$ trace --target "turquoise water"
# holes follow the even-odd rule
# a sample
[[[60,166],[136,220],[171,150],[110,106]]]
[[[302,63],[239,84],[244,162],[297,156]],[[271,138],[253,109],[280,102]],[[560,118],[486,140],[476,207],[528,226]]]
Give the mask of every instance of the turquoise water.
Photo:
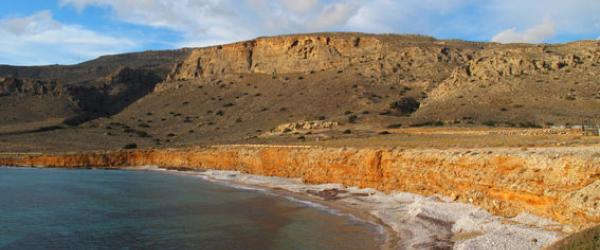
[[[174,175],[149,171],[103,170],[76,170],[13,168],[0,168],[0,249],[375,249],[380,243],[380,237],[373,226],[277,197],[258,192],[236,189],[204,181],[195,177]]]

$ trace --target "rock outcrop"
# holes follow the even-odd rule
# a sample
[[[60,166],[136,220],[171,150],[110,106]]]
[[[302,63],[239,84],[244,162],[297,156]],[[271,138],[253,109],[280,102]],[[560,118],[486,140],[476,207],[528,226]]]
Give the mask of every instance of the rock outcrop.
[[[393,80],[400,80],[406,78],[421,78],[426,75],[430,81],[448,80],[455,81],[468,79],[487,80],[496,80],[506,77],[516,77],[527,74],[543,74],[568,68],[600,66],[600,46],[598,42],[588,41],[556,45],[527,45],[523,44],[507,45],[488,43],[475,43],[456,41],[442,41],[427,37],[413,36],[374,35],[354,33],[337,34],[323,33],[259,38],[254,40],[226,45],[195,49],[186,60],[178,64],[168,76],[167,80],[186,80],[199,78],[214,77],[225,74],[247,74],[251,73],[276,74],[308,73],[318,71],[341,71],[355,67],[363,74]]]
[[[22,79],[10,77],[6,78],[0,78],[0,96],[19,95],[33,96],[46,95],[58,96],[62,94],[63,88],[60,84],[55,81],[50,81],[30,79]]]
[[[429,96],[443,96],[450,92],[454,92],[458,89],[481,84],[491,85],[495,84],[502,85],[507,85],[520,83],[514,79],[527,79],[532,82],[540,82],[545,78],[558,80],[571,81],[584,75],[597,76],[600,69],[600,43],[595,41],[584,41],[572,43],[555,45],[498,45],[488,44],[469,56],[470,59],[458,67],[454,68],[452,74],[446,79],[432,92]]]
[[[450,72],[448,64],[454,64],[465,60],[453,50],[429,37],[413,36],[383,36],[352,33],[333,34],[323,33],[317,34],[296,35],[258,38],[254,40],[232,44],[212,47],[195,49],[187,59],[176,66],[168,77],[166,81],[216,77],[226,74],[248,74],[253,73],[274,75],[279,74],[305,74],[322,71],[342,71],[352,68],[365,75],[380,78],[384,76],[398,77],[400,72],[410,74],[413,69],[420,68],[419,79],[427,75],[436,79],[435,74],[443,73],[447,76]]]
[[[281,124],[271,131],[277,133],[282,133],[302,131],[318,130],[331,129],[339,126],[339,122],[331,121],[318,120],[316,121],[301,121],[289,123]]]
[[[0,157],[0,165],[23,166],[39,166],[69,168],[90,167],[107,167],[111,168],[152,165],[196,169],[236,170],[241,172],[260,175],[301,178],[308,183],[340,183],[345,185],[389,191],[404,191],[428,195],[439,194],[481,206],[496,214],[507,216],[514,216],[521,212],[528,212],[564,223],[579,226],[587,226],[600,222],[600,150],[596,147],[562,148],[541,148],[524,151],[519,149],[447,150],[428,149],[412,150],[368,148],[364,149],[279,146],[217,146],[191,149],[123,151],[100,153],[83,153],[59,155]]]

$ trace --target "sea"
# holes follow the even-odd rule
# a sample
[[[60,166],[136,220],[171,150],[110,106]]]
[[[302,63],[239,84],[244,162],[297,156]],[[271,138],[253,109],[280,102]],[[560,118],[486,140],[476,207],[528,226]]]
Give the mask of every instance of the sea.
[[[303,202],[298,202],[276,195],[214,183],[193,176],[177,175],[155,171],[76,169],[0,168],[0,250],[11,249],[379,249],[384,242],[377,226]]]

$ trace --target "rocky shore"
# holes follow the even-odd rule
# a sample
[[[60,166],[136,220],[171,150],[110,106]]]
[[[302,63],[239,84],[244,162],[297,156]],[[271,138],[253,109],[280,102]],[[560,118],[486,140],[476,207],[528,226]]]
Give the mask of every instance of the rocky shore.
[[[514,224],[527,230],[541,230],[544,234],[529,238],[533,248],[539,248],[557,239],[565,233],[572,233],[600,222],[600,146],[541,148],[437,149],[360,148],[339,148],[247,145],[231,145],[167,150],[142,150],[80,153],[45,155],[5,155],[0,158],[0,165],[73,168],[86,167],[119,168],[133,166],[158,166],[191,170],[214,170],[237,171],[236,177],[246,174],[296,179],[298,183],[316,185],[314,189],[302,189],[303,193],[325,200],[365,206],[375,215],[393,228],[400,232],[402,225],[421,225],[425,232],[437,232],[443,235],[430,236],[424,242],[456,242],[455,247],[472,248],[460,243],[472,241],[487,242],[503,242],[509,239],[523,240],[517,236],[526,234],[506,229],[507,225]],[[211,178],[229,178],[230,174],[209,171]],[[274,185],[270,179],[265,179],[261,185]],[[422,238],[410,243],[419,246]],[[430,235],[424,232],[411,235]],[[511,233],[503,236],[499,232]]]

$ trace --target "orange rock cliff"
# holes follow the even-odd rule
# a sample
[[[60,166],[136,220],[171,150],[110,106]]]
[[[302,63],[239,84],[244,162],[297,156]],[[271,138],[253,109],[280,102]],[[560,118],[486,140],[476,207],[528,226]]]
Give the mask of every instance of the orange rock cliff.
[[[190,149],[122,151],[36,156],[17,156],[0,158],[0,165],[19,166],[35,166],[69,168],[88,167],[106,167],[113,168],[148,165],[202,169],[234,170],[257,175],[302,178],[305,183],[337,183],[365,188],[373,188],[384,191],[402,191],[428,195],[439,194],[480,206],[498,215],[513,216],[521,212],[527,212],[568,224],[583,227],[600,223],[600,149],[594,147],[582,148],[551,148],[522,150],[518,149],[486,149],[477,150],[455,149],[449,150],[427,149],[412,149],[342,148],[267,146],[216,146]]]

